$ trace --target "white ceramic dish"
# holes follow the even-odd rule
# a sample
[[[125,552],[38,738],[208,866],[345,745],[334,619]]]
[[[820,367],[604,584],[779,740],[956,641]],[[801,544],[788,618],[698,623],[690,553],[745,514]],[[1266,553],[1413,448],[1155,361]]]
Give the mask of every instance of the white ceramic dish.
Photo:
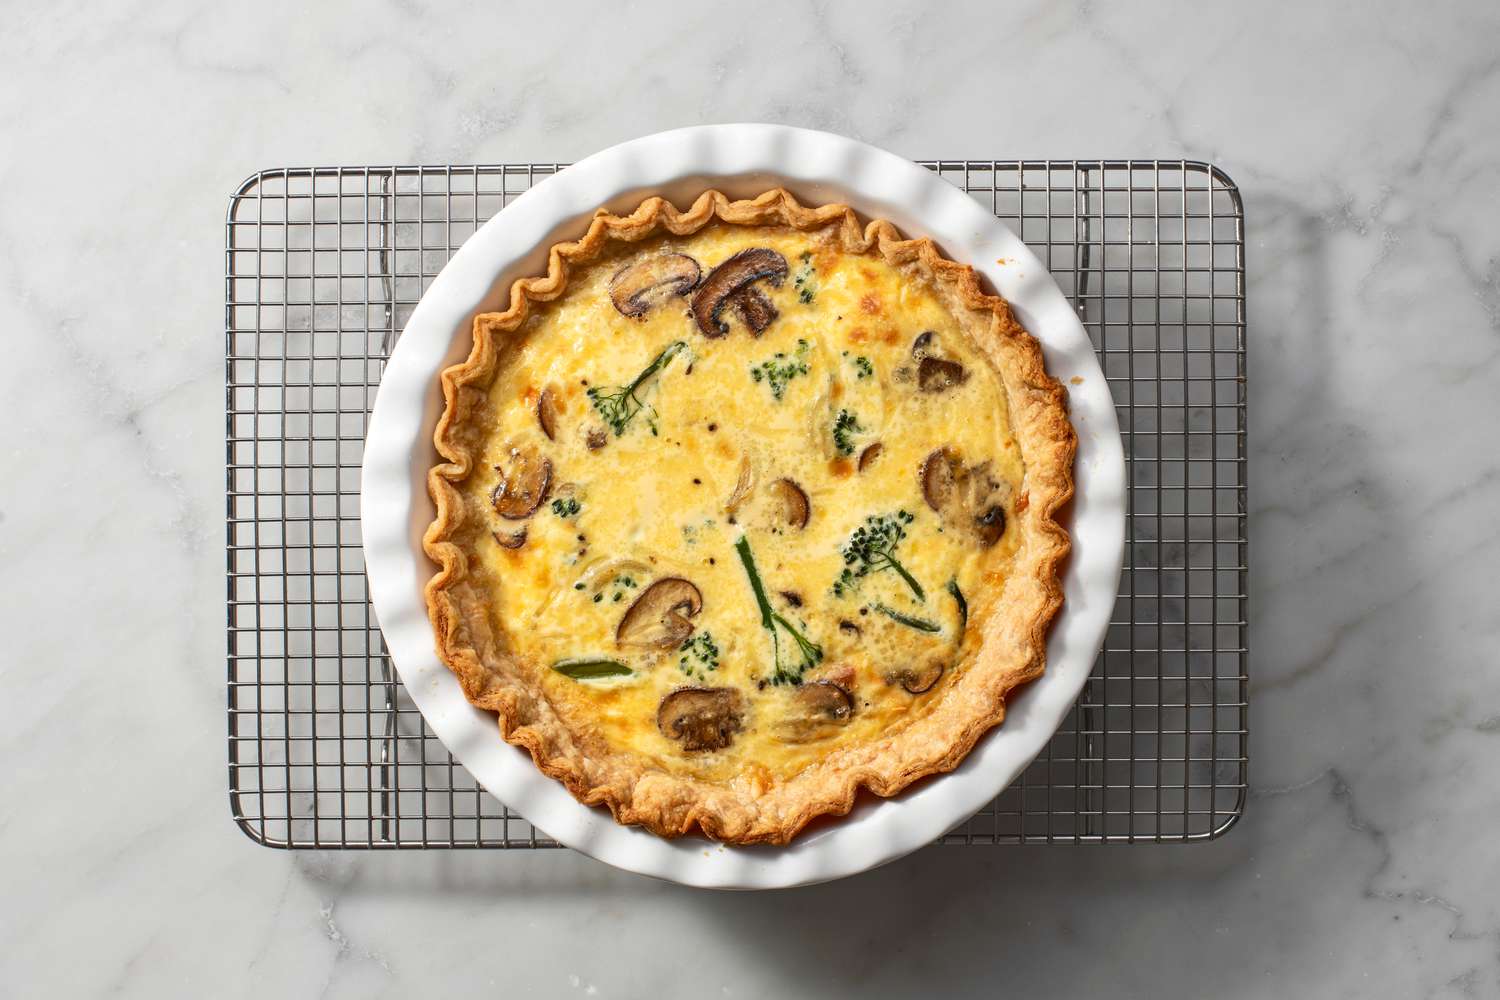
[[[362,527],[370,594],[395,668],[433,731],[482,785],[552,838],[619,868],[696,886],[745,889],[794,886],[843,877],[883,864],[923,846],[972,815],[1013,781],[1044,746],[1081,690],[1105,634],[1117,588],[1124,545],[1125,485],[1123,454],[1113,401],[1087,336],[1069,304],[1043,266],[1018,238],[969,196],[915,164],[868,145],[826,133],[770,125],[721,125],[659,133],[605,150],[536,185],[478,230],[439,274],[411,317],[384,371],[366,439],[362,486]],[[683,207],[709,185],[743,198],[783,185],[807,204],[847,202],[865,217],[887,217],[907,234],[932,236],[947,255],[981,270],[1043,345],[1047,367],[1069,390],[1071,416],[1078,431],[1077,490],[1068,525],[1075,546],[1065,572],[1065,606],[1049,636],[1047,673],[1013,699],[1004,724],[984,737],[959,768],[887,801],[863,795],[850,816],[800,837],[787,847],[725,847],[694,836],[670,840],[616,824],[605,810],[582,806],[558,783],[540,773],[525,752],[502,742],[493,715],[473,708],[436,654],[422,592],[432,570],[419,541],[433,514],[424,476],[437,459],[431,433],[443,406],[436,373],[468,355],[473,315],[499,308],[514,279],[545,272],[545,250],[557,240],[576,238],[598,206],[628,212],[649,194],[661,193]]]

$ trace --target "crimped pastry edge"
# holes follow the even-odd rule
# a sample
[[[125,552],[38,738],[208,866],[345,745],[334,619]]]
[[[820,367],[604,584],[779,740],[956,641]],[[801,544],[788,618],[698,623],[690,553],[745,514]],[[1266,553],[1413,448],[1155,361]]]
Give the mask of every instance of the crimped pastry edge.
[[[457,676],[469,702],[496,713],[503,739],[528,751],[541,771],[562,783],[581,803],[608,806],[616,820],[671,837],[697,831],[728,844],[787,843],[815,817],[847,815],[860,788],[891,797],[921,777],[955,769],[985,732],[1003,721],[1007,693],[1042,674],[1047,631],[1062,604],[1061,567],[1071,543],[1056,517],[1073,494],[1072,464],[1078,441],[1066,414],[1066,391],[1045,370],[1039,343],[1016,321],[1005,299],[984,292],[972,267],[947,260],[930,239],[903,239],[892,223],[876,218],[863,227],[847,204],[806,207],[780,188],[737,202],[715,190],[704,191],[685,212],[660,197],[648,198],[629,216],[597,212],[582,238],[550,247],[546,275],[514,281],[506,309],[476,316],[470,356],[440,373],[445,405],[433,436],[443,462],[430,471],[427,484],[437,512],[422,541],[428,557],[440,567],[424,590],[439,656]],[[715,222],[749,226],[783,225],[798,230],[830,229],[844,252],[863,255],[873,248],[892,266],[916,267],[928,277],[1003,380],[1025,469],[1026,508],[1014,515],[1024,536],[1003,591],[978,624],[982,632],[967,669],[939,695],[940,702],[890,740],[841,747],[790,780],[753,799],[716,784],[651,768],[636,757],[580,740],[492,641],[481,594],[467,585],[467,555],[452,539],[468,513],[456,485],[471,472],[474,457],[464,431],[498,369],[502,336],[521,328],[534,303],[550,301],[565,292],[572,266],[591,262],[617,243],[635,243],[661,234],[690,235]]]

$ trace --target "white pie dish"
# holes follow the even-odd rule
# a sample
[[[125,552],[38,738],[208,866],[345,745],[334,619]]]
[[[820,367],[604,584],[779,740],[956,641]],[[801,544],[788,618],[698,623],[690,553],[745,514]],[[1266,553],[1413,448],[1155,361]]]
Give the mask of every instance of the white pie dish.
[[[365,445],[361,510],[369,591],[394,665],[432,730],[483,786],[552,838],[617,867],[691,885],[727,888],[771,888],[824,881],[875,867],[924,845],[973,814],[1008,785],[1046,744],[1085,682],[1108,625],[1124,554],[1125,464],[1113,403],[1089,341],[1068,301],[1026,246],[970,197],[914,163],[843,137],[775,125],[726,125],[687,129],[645,137],[601,152],[536,185],[487,223],[456,253],[417,306],[384,371]],[[805,834],[786,847],[727,847],[694,836],[671,840],[616,824],[606,810],[586,807],[535,767],[527,753],[502,741],[493,715],[472,707],[435,651],[422,590],[434,569],[421,550],[420,537],[434,516],[424,480],[437,458],[431,433],[443,406],[436,373],[468,356],[473,315],[499,308],[515,278],[546,272],[545,253],[554,242],[578,236],[597,207],[627,213],[649,194],[661,194],[683,207],[708,186],[746,197],[783,185],[806,204],[848,202],[864,217],[887,217],[910,236],[930,235],[953,260],[971,264],[1011,303],[1019,319],[1042,343],[1048,370],[1070,390],[1070,414],[1080,438],[1075,473],[1077,496],[1064,519],[1075,544],[1064,574],[1065,605],[1049,636],[1047,674],[1011,699],[1006,721],[981,741],[955,772],[922,782],[891,800],[863,796],[849,816]]]

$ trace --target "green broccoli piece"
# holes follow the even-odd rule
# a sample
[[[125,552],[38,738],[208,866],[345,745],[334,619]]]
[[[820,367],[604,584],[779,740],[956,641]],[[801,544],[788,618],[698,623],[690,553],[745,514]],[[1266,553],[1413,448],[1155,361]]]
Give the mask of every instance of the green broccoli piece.
[[[694,633],[680,648],[679,668],[684,674],[701,679],[706,671],[714,671],[718,669],[720,658],[720,651],[711,633],[705,630]]]
[[[800,684],[802,674],[823,660],[823,651],[821,646],[811,641],[784,617],[772,610],[756,567],[747,537],[742,534],[735,546],[748,576],[756,602],[761,614],[762,625],[772,637],[774,673],[770,683],[777,684]],[[800,656],[800,662],[794,666],[784,666],[781,659],[777,626],[786,631],[796,643]]]
[[[842,356],[848,359],[855,371],[857,380],[864,380],[873,376],[874,372],[873,364],[869,358],[861,355],[851,356],[848,351],[843,351]]]
[[[614,432],[616,436],[621,436],[632,420],[644,409],[650,411],[647,421],[654,435],[658,433],[655,421],[656,410],[637,395],[642,387],[650,378],[666,368],[674,357],[688,346],[684,341],[676,341],[666,347],[653,360],[627,387],[590,387],[586,394],[602,419]]]
[[[920,631],[934,633],[941,631],[941,626],[927,619],[907,614],[882,603],[877,602],[872,605],[873,610],[907,627]]]
[[[864,524],[855,530],[841,549],[845,566],[833,587],[835,596],[846,596],[857,590],[860,581],[871,573],[888,569],[896,572],[908,585],[919,601],[925,602],[925,591],[916,579],[902,565],[895,555],[897,546],[906,536],[905,526],[913,521],[913,515],[904,509],[892,514],[868,515]]]
[[[770,359],[750,368],[750,374],[753,380],[758,383],[764,381],[769,385],[774,399],[782,400],[788,382],[797,376],[809,374],[810,368],[807,358],[810,348],[809,342],[804,339],[799,339],[794,357],[790,358],[783,352],[778,352]]]
[[[854,414],[847,410],[841,409],[835,419],[832,434],[835,447],[839,454],[847,456],[854,454],[855,447],[853,436],[863,429]]]
[[[805,251],[798,256],[801,265],[794,279],[794,286],[797,290],[799,302],[803,304],[810,304],[814,301],[817,290],[817,285],[814,279],[815,273],[811,251]]]

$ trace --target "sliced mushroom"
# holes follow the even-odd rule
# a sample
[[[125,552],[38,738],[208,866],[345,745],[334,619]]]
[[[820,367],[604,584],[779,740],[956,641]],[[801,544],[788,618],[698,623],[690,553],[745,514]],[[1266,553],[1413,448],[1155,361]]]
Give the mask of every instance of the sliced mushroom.
[[[716,338],[728,333],[729,327],[720,320],[721,313],[732,298],[743,319],[758,333],[753,323],[763,317],[767,308],[774,314],[769,301],[759,296],[764,305],[749,298],[738,298],[736,293],[763,279],[778,288],[788,273],[788,263],[781,254],[768,248],[750,248],[735,254],[717,266],[706,278],[695,294],[692,303],[692,311],[700,331],[707,337]]]
[[[687,255],[674,253],[655,256],[624,267],[615,273],[609,284],[610,298],[616,309],[625,316],[641,317],[657,304],[675,296],[685,296],[697,285],[701,274],[701,268],[695,260]]]
[[[1009,488],[995,479],[990,470],[990,463],[986,461],[970,467],[963,483],[962,514],[968,521],[969,528],[983,547],[990,547],[998,542],[1006,530],[1007,518],[1002,501],[1009,495]]]
[[[1004,509],[999,503],[990,506],[977,515],[974,520],[976,532],[982,544],[986,547],[992,546],[1003,536],[1006,525],[1006,518]]]
[[[992,546],[1004,535],[1006,516],[1002,502],[1006,488],[991,475],[989,461],[967,467],[949,447],[943,447],[932,452],[924,460],[918,474],[924,500],[931,509],[943,515],[945,521],[969,532],[984,547]]]
[[[555,395],[550,387],[543,389],[538,398],[536,410],[539,426],[549,440],[555,440],[555,434],[558,418],[558,412]]]
[[[782,478],[772,482],[767,489],[776,501],[779,519],[793,529],[800,530],[806,527],[810,516],[810,501],[804,490],[792,479]]]
[[[527,536],[527,528],[523,526],[513,533],[507,534],[496,531],[491,534],[499,545],[507,549],[518,549],[525,544]]]
[[[738,508],[749,495],[753,487],[754,479],[752,466],[748,457],[742,457],[737,481],[734,489],[725,504],[725,511],[731,515],[735,514]]]
[[[912,694],[921,694],[931,689],[941,677],[944,671],[944,665],[940,660],[932,659],[918,666],[904,668],[894,673],[893,678],[903,689]]]
[[[863,449],[858,459],[857,466],[859,472],[864,472],[879,456],[883,451],[883,445],[879,442],[874,442]]]
[[[597,451],[603,448],[608,442],[608,434],[601,428],[596,427],[588,430],[585,439],[586,447],[591,451]]]
[[[771,302],[763,293],[751,286],[745,286],[731,296],[728,301],[732,304],[742,319],[754,334],[759,334],[778,317],[779,313]]]
[[[941,513],[954,497],[956,480],[962,475],[962,465],[956,455],[946,446],[932,451],[923,461],[919,475],[924,500],[933,511]]]
[[[743,725],[744,699],[738,690],[730,688],[685,687],[670,692],[660,702],[657,714],[657,726],[664,736],[681,744],[683,749],[691,752],[719,750],[728,746]]]
[[[502,517],[512,520],[521,520],[530,516],[545,500],[550,490],[552,478],[552,463],[533,448],[512,448],[509,469],[495,466],[495,470],[501,477],[490,498],[496,512]]]
[[[839,686],[828,680],[818,680],[802,685],[796,696],[797,704],[811,715],[820,719],[841,724],[847,722],[853,710],[853,702],[849,693]]]
[[[853,713],[853,700],[849,693],[837,684],[827,680],[817,680],[802,685],[793,697],[794,713],[782,720],[777,727],[782,738],[795,743],[816,738],[832,727],[846,725]]]
[[[640,646],[664,650],[676,649],[692,635],[694,627],[689,620],[702,610],[702,596],[697,587],[685,579],[670,577],[658,580],[643,591],[621,619],[616,631],[616,640],[619,645]]]
[[[941,393],[967,380],[968,372],[964,365],[956,361],[946,358],[939,352],[937,334],[928,329],[915,338],[911,350],[911,359],[917,362],[917,380],[920,391],[931,393]]]
[[[968,376],[967,369],[958,362],[929,355],[921,357],[918,366],[917,379],[919,389],[924,392],[933,393],[941,393],[966,381]]]

